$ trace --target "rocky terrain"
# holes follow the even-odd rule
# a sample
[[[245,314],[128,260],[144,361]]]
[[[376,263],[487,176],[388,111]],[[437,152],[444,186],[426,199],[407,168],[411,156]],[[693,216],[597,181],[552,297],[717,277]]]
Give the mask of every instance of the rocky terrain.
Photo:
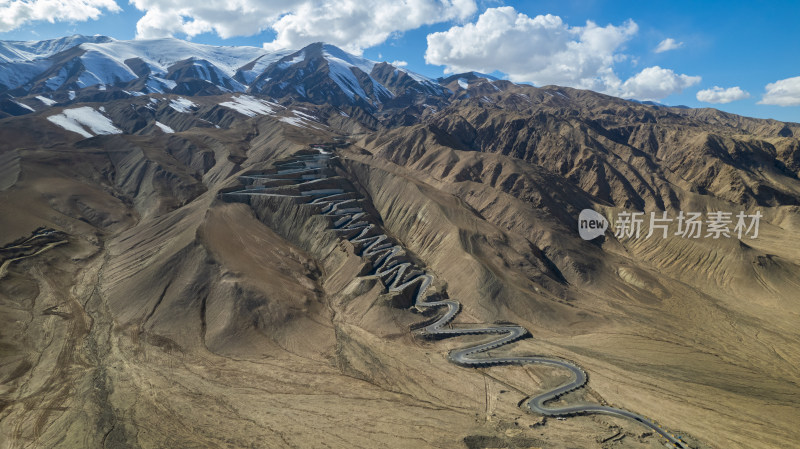
[[[493,352],[494,356],[544,355],[577,362],[589,375],[589,385],[559,399],[558,404],[602,404],[633,411],[658,422],[695,448],[781,448],[796,445],[800,380],[800,242],[800,124],[752,119],[709,109],[668,108],[555,86],[535,88],[470,73],[433,81],[383,63],[371,63],[322,44],[270,55],[244,50],[221,62],[212,48],[196,55],[219,70],[185,61],[194,47],[157,62],[141,50],[118,67],[134,74],[84,86],[77,83],[109,42],[52,42],[35,57],[4,56],[28,81],[0,92],[0,301],[0,447],[381,447],[658,448],[665,441],[634,421],[599,415],[547,418],[520,407],[525,399],[569,381],[569,372],[546,366],[464,368],[447,362],[448,351],[482,341],[479,335],[429,342],[410,331],[433,316],[416,311],[369,272],[356,247],[338,238],[325,219],[301,208],[227,202],[222,194],[243,188],[242,175],[268,172],[294,154],[319,145],[337,154],[340,180],[359,192],[363,205],[388,235],[437,278],[436,293],[458,300],[463,306],[453,326],[513,322],[527,328],[533,336]],[[762,215],[757,238],[614,237],[613,226],[622,211],[663,213],[722,211]],[[613,225],[603,238],[585,242],[578,236],[578,214],[587,207],[602,213]],[[65,67],[75,67],[58,87],[49,81]]]

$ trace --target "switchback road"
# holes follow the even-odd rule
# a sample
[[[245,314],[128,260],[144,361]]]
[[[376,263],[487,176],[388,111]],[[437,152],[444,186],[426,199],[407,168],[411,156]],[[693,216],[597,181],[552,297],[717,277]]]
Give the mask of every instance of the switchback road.
[[[388,238],[377,225],[373,223],[360,205],[361,198],[355,191],[320,186],[324,182],[329,185],[337,178],[328,167],[336,156],[321,151],[317,153],[299,154],[287,161],[276,163],[274,173],[246,175],[239,179],[249,187],[222,195],[232,200],[253,195],[293,198],[301,204],[316,208],[317,213],[331,218],[332,229],[360,249],[360,256],[372,262],[373,269],[370,274],[379,277],[390,292],[415,291],[414,307],[419,310],[434,308],[445,310],[436,320],[415,331],[421,336],[428,338],[445,338],[468,335],[486,335],[491,337],[488,341],[449,352],[450,362],[467,367],[485,367],[503,365],[543,364],[562,368],[573,374],[570,382],[526,400],[523,404],[533,412],[541,415],[559,417],[586,414],[605,414],[631,419],[651,429],[675,447],[689,449],[686,443],[646,417],[626,410],[599,405],[549,406],[545,404],[584,386],[588,380],[586,373],[572,362],[548,357],[493,357],[486,353],[492,351],[528,335],[528,330],[521,326],[512,324],[464,328],[445,328],[460,311],[460,302],[450,299],[430,300],[426,293],[434,279],[433,275],[416,266],[406,255],[405,249]]]

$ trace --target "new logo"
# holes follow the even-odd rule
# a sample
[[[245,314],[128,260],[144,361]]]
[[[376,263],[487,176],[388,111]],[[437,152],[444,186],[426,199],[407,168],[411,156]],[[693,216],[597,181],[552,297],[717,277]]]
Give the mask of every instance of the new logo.
[[[609,224],[605,217],[592,209],[585,209],[580,212],[578,222],[578,228],[580,237],[585,240],[591,240],[603,235],[608,228]]]

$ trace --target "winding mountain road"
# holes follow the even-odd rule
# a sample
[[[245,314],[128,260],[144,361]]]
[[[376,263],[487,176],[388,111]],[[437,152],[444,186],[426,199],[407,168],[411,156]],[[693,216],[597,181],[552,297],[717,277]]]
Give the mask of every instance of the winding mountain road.
[[[486,352],[513,342],[528,335],[528,330],[518,325],[487,325],[475,328],[445,328],[459,312],[461,306],[458,301],[447,299],[428,301],[426,293],[434,279],[432,275],[417,267],[406,255],[405,249],[391,241],[376,224],[371,223],[367,214],[359,204],[361,199],[356,192],[335,188],[321,188],[320,182],[333,180],[329,167],[335,156],[320,149],[318,153],[298,154],[288,161],[276,163],[274,173],[241,176],[240,180],[250,187],[222,194],[232,199],[253,195],[296,198],[300,203],[317,208],[317,213],[332,218],[332,229],[361,249],[361,257],[371,261],[373,269],[370,275],[378,276],[390,292],[400,292],[416,288],[414,305],[415,309],[442,308],[446,309],[436,320],[415,331],[424,338],[445,338],[468,335],[489,335],[494,337],[489,341],[449,352],[450,362],[467,367],[484,367],[502,365],[542,364],[562,368],[571,372],[573,379],[564,385],[526,400],[523,404],[533,412],[546,416],[567,416],[585,414],[605,414],[631,419],[649,428],[664,438],[675,447],[689,449],[687,444],[654,422],[641,415],[621,409],[599,405],[546,406],[546,403],[584,386],[588,381],[587,374],[578,366],[568,361],[544,357],[491,357]]]

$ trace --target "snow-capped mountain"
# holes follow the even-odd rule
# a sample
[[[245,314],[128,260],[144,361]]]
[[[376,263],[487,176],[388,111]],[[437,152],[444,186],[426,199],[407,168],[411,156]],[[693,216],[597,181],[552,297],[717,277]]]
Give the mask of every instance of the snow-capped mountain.
[[[428,97],[443,97],[450,92],[436,81],[404,69],[354,56],[332,45],[316,43],[299,50],[284,50],[271,52],[255,47],[230,47],[203,45],[172,38],[160,39],[121,41],[102,36],[72,36],[66,38],[35,42],[0,41],[0,94],[6,114],[17,115],[39,107],[83,101],[100,101],[158,93],[168,93],[184,95],[217,95],[229,92],[246,92],[281,99],[287,97],[300,101],[321,104],[360,106],[368,110],[424,103]]]
[[[93,36],[73,35],[65,37],[54,39],[38,41],[0,41],[0,64],[19,62],[28,62],[49,57],[68,49],[86,43],[106,43],[114,40],[106,36]]]
[[[7,90],[13,95],[74,90],[95,86],[102,90],[110,86],[146,93],[172,91],[179,83],[194,80],[210,82],[223,91],[244,90],[244,86],[232,79],[238,69],[256,59],[275,59],[283,55],[279,52],[272,54],[256,47],[221,47],[191,43],[177,39],[166,39],[119,41],[109,38],[94,38],[89,42],[74,36],[60,45],[50,45],[44,46],[26,42],[25,51],[20,50],[20,42],[0,42],[0,53],[19,56],[0,65],[0,91]],[[45,52],[38,58],[32,49],[45,48]],[[62,51],[53,53],[56,48]]]
[[[324,103],[335,104],[353,104],[373,108],[383,104],[390,103],[412,90],[427,95],[442,95],[445,91],[437,82],[417,74],[382,63],[372,61],[352,55],[332,45],[317,43],[310,45],[299,51],[287,55],[267,67],[250,85],[250,91],[279,98],[289,95],[298,95],[307,101],[318,104]],[[391,67],[392,75],[386,76],[386,66]]]

